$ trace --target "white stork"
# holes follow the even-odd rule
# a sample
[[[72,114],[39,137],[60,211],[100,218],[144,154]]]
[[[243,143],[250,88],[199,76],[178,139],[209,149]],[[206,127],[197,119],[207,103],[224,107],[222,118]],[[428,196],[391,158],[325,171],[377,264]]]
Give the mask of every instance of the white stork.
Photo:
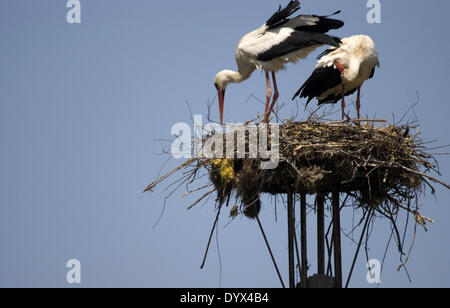
[[[239,71],[224,70],[217,74],[214,81],[218,94],[221,124],[223,124],[224,101],[226,88],[229,83],[240,83],[248,79],[256,69],[264,70],[266,75],[267,91],[266,95],[267,99],[265,113],[265,121],[267,121],[279,96],[275,73],[285,68],[286,64],[290,62],[295,62],[306,57],[317,48],[323,45],[339,46],[341,39],[324,34],[332,29],[338,29],[344,25],[343,21],[327,18],[340,13],[339,11],[329,16],[301,15],[294,18],[287,18],[300,9],[300,2],[296,0],[289,2],[286,8],[278,10],[262,27],[247,34],[240,40],[236,50],[236,60]],[[269,106],[272,92],[269,73],[272,73],[274,92],[272,105]]]
[[[375,73],[375,68],[380,66],[378,55],[374,42],[369,36],[363,35],[357,35],[351,37],[342,39],[342,42],[338,48],[330,48],[320,55],[318,63],[315,70],[310,77],[295,95],[293,99],[299,96],[302,98],[308,98],[307,105],[314,98],[318,98],[319,104],[337,103],[342,98],[342,120],[345,116],[345,101],[344,97],[353,94],[358,90],[356,106],[358,119],[360,119],[360,104],[361,87],[366,80],[372,79]]]

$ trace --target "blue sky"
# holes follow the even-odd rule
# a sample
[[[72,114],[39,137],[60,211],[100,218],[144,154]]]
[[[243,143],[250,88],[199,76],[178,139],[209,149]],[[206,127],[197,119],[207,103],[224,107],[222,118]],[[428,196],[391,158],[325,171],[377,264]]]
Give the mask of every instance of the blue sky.
[[[157,174],[166,157],[159,154],[167,143],[159,139],[171,139],[170,130],[174,123],[190,121],[187,101],[195,114],[207,114],[205,102],[213,100],[216,94],[212,81],[218,71],[225,68],[235,69],[234,54],[235,46],[242,35],[262,25],[282,1],[241,0],[217,1],[130,1],[82,0],[82,24],[67,25],[65,1],[47,0],[6,0],[0,2],[0,281],[0,286],[49,287],[67,287],[65,262],[75,257],[82,263],[82,287],[218,287],[220,278],[222,287],[278,287],[279,283],[255,223],[241,218],[225,229],[226,218],[222,217],[219,235],[222,266],[221,277],[217,250],[214,242],[205,270],[199,268],[215,213],[212,201],[189,212],[185,210],[193,199],[180,200],[179,195],[169,200],[163,217],[157,228],[152,228],[161,211],[166,193],[161,188],[154,194],[142,195],[141,191]],[[366,0],[320,1],[304,0],[303,13],[328,14],[341,8],[345,27],[332,33],[341,36],[366,33],[374,38],[380,55],[381,68],[363,88],[362,113],[384,119],[400,118],[415,101],[417,91],[421,102],[414,110],[421,123],[420,131],[425,140],[439,139],[438,145],[449,144],[449,107],[447,94],[450,44],[448,37],[450,5],[448,1],[382,1],[382,24],[367,24]],[[384,269],[382,287],[450,287],[450,249],[448,242],[449,192],[438,187],[436,197],[421,198],[422,213],[437,220],[427,234],[420,229],[415,250],[407,267],[414,282],[396,270],[400,262],[392,246]],[[265,89],[263,74],[257,71],[245,84],[229,86],[224,120],[236,122],[249,120],[264,107],[250,95],[264,99]],[[285,279],[287,254],[285,210],[278,204],[279,221],[274,220],[274,207],[270,199],[264,197],[262,218]],[[280,102],[287,102],[282,116],[289,117],[296,107],[289,99],[314,68],[314,55],[279,74]],[[389,235],[388,225],[377,220],[370,249],[371,257],[382,259]],[[367,287],[364,255],[357,264],[352,287]],[[439,156],[444,182],[450,182],[450,162],[448,157]],[[348,242],[343,245],[345,262],[349,264],[355,246]],[[344,228],[351,226],[352,212],[343,214]],[[310,254],[310,262],[315,270],[314,254]],[[181,162],[173,161],[167,166],[167,170]],[[298,120],[306,117],[301,108]],[[214,103],[213,116],[219,117]]]

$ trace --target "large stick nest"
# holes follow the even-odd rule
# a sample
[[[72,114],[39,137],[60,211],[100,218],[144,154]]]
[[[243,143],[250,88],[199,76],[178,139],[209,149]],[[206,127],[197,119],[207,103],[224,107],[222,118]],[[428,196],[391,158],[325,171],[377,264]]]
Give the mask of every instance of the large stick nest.
[[[233,194],[241,200],[243,214],[254,219],[259,213],[261,205],[260,198],[261,193],[280,194],[293,193],[326,195],[331,192],[345,193],[356,200],[355,204],[362,207],[374,207],[381,211],[387,208],[387,215],[392,213],[392,206],[397,209],[402,208],[410,210],[410,203],[427,184],[434,192],[432,184],[438,183],[450,188],[431,174],[439,174],[438,164],[431,154],[427,153],[425,143],[417,134],[411,134],[415,127],[408,126],[382,125],[377,126],[373,123],[384,121],[365,121],[361,123],[311,121],[303,122],[288,121],[280,126],[280,136],[279,145],[281,158],[277,169],[269,170],[261,170],[261,159],[191,159],[164,177],[151,184],[146,190],[151,190],[164,179],[178,171],[186,169],[182,183],[194,183],[201,170],[207,170],[214,188],[201,197],[193,206],[199,203],[213,193],[217,193],[217,201],[221,205],[230,200]],[[248,143],[247,135],[245,142]]]

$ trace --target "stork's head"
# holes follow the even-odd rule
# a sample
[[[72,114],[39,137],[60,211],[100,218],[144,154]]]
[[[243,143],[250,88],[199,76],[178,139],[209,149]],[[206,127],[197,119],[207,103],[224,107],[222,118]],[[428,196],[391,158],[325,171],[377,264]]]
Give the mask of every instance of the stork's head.
[[[220,112],[220,116],[221,124],[223,124],[224,106],[225,95],[226,89],[229,83],[233,82],[233,72],[228,70],[224,70],[224,71],[219,72],[216,76],[214,80],[214,84],[216,88],[218,93],[218,97]]]

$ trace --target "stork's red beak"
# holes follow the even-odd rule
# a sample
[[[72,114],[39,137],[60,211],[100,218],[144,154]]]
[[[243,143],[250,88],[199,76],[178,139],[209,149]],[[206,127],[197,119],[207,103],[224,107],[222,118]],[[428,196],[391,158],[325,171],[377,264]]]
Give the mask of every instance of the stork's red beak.
[[[223,124],[224,108],[225,90],[218,90],[219,109],[220,111],[220,122],[222,126]]]

